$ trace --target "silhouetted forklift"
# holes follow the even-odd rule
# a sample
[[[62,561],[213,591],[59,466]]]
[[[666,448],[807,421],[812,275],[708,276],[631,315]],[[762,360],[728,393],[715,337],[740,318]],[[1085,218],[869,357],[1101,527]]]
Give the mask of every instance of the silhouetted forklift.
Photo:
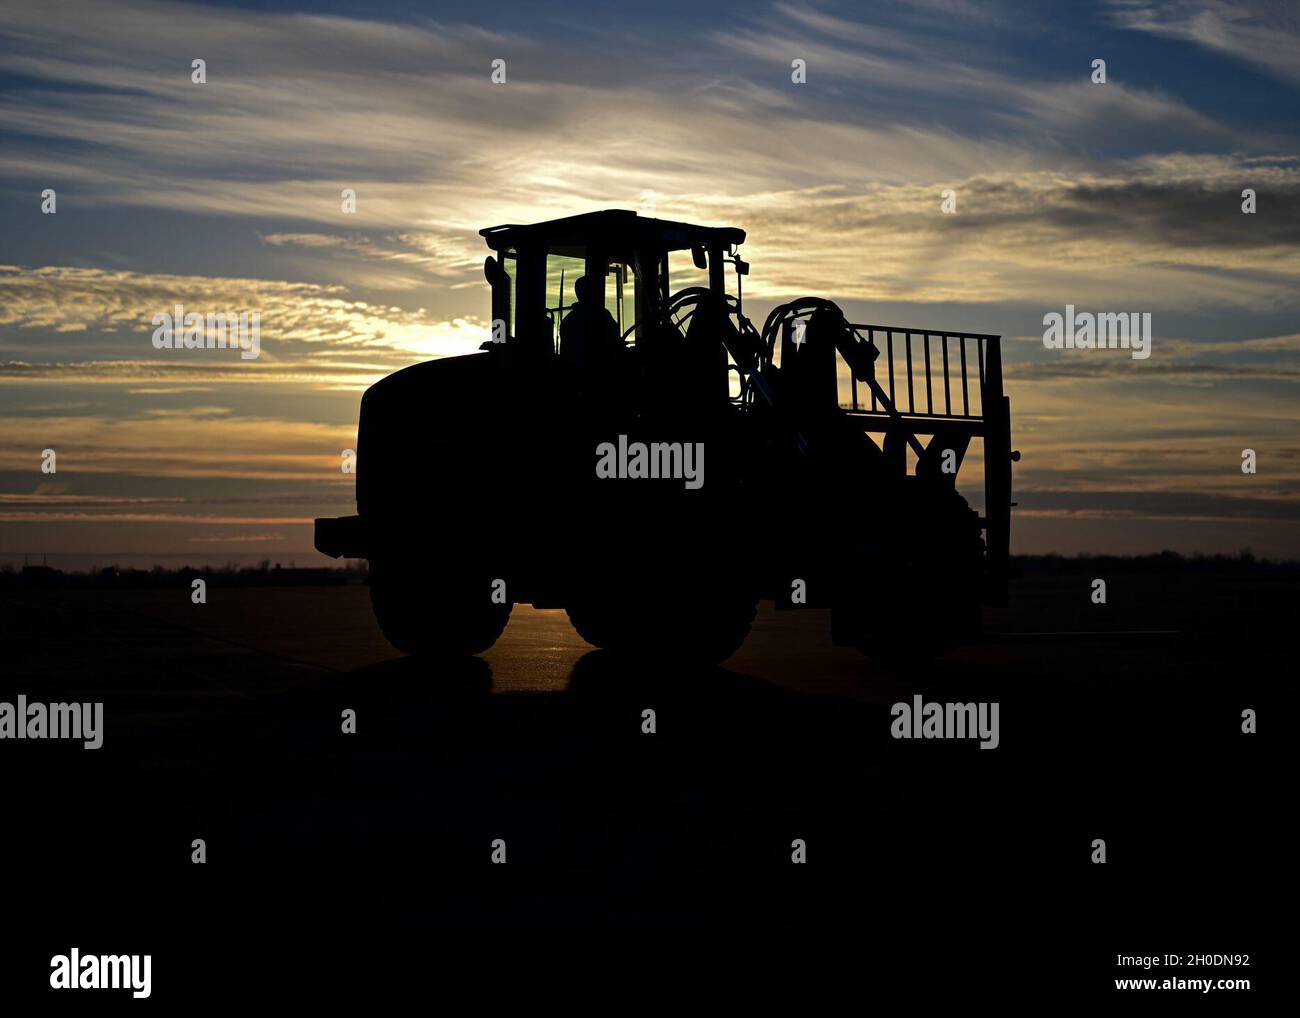
[[[762,598],[782,608],[829,607],[833,640],[887,659],[927,658],[979,633],[980,605],[1006,596],[1012,460],[1009,401],[1003,394],[999,337],[851,324],[831,301],[806,297],[774,308],[760,331],[742,313],[743,231],[658,220],[614,209],[527,226],[503,225],[481,231],[494,255],[484,265],[492,296],[493,337],[479,353],[419,363],[376,382],[362,397],[357,450],[357,516],[316,520],[316,547],[326,555],[369,559],[372,605],[385,636],[402,652],[440,656],[483,652],[499,638],[515,602],[566,609],[580,635],[594,645],[642,657],[717,662],[743,642]],[[986,512],[980,516],[955,489],[958,468],[976,437],[982,439]],[[568,317],[617,329],[613,355],[584,357]],[[630,465],[628,450],[647,450],[658,471]],[[565,303],[576,276],[584,277],[585,304]],[[696,284],[673,290],[669,275],[695,277]],[[596,467],[617,448],[618,473]],[[698,486],[683,478],[683,464],[699,471]]]

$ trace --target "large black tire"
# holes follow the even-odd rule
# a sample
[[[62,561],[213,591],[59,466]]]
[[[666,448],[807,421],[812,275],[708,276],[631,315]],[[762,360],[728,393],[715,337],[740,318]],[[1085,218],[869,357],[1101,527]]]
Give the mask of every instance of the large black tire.
[[[977,515],[956,491],[940,492],[917,485],[907,488],[911,500],[901,517],[900,537],[886,550],[877,549],[869,558],[872,569],[882,580],[877,588],[854,588],[831,609],[834,642],[848,643],[875,660],[891,666],[922,664],[942,656],[959,644],[978,638],[980,629],[983,544]]]
[[[372,562],[370,566],[370,591],[372,608],[381,631],[392,646],[406,654],[419,657],[444,658],[479,654],[490,648],[505,630],[513,604],[498,604],[491,601],[491,580],[486,578],[459,582],[450,582],[432,572],[420,572],[394,563]]]
[[[941,592],[934,586],[904,582],[892,587],[889,602],[841,603],[832,608],[832,625],[836,631],[836,642],[850,642],[861,652],[880,663],[895,667],[928,663],[948,653],[958,645],[974,638],[979,632],[980,601],[975,590],[955,589]],[[956,576],[932,576],[939,584],[950,583],[965,587]],[[917,563],[903,568],[921,569],[923,564]]]
[[[620,597],[587,597],[578,599],[566,609],[576,631],[587,642],[615,653],[658,662],[704,665],[716,664],[731,656],[741,646],[748,634],[756,614],[756,598],[739,593],[679,604],[670,598]]]

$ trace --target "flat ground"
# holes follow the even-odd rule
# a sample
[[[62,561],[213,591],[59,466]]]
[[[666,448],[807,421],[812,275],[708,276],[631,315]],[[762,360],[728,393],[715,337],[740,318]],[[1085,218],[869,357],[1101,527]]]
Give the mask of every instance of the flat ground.
[[[215,931],[573,924],[838,924],[873,933],[935,931],[985,940],[1001,931],[1035,939],[1089,931],[1090,971],[1107,978],[1104,958],[1120,951],[1245,950],[1269,911],[1282,799],[1271,745],[1281,736],[1280,688],[1295,671],[1270,654],[1292,640],[1300,592],[1294,579],[1173,574],[1111,576],[1108,606],[1091,605],[1087,576],[1037,576],[1018,581],[1010,608],[989,617],[987,640],[924,666],[892,670],[829,642],[825,613],[763,611],[747,644],[720,669],[644,669],[586,646],[559,612],[517,607],[502,641],[483,657],[433,669],[394,653],[374,627],[365,586],[267,589],[211,587],[201,607],[181,589],[9,591],[1,594],[6,665],[0,699],[105,701],[105,747],[93,753],[69,744],[0,741],[8,822],[2,845],[7,905],[31,917],[37,954],[73,936],[131,927],[147,941]],[[890,738],[890,705],[919,693],[927,700],[999,702],[1001,746]],[[1258,710],[1261,734],[1241,733],[1244,708]],[[507,866],[489,863],[494,838],[507,841]],[[206,840],[207,864],[190,863],[192,839]],[[657,734],[642,734],[642,709],[657,711]],[[790,863],[794,838],[807,843],[807,865]],[[1107,864],[1090,862],[1094,838],[1106,839]],[[357,711],[357,734],[341,733],[341,712]]]

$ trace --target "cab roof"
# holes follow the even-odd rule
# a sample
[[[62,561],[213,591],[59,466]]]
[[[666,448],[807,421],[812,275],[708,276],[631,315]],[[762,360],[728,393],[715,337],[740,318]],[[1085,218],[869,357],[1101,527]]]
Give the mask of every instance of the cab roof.
[[[708,227],[641,216],[629,210],[611,209],[567,217],[529,225],[505,224],[479,230],[493,251],[536,245],[570,247],[591,244],[613,250],[628,247],[631,240],[637,246],[643,245],[670,251],[688,249],[698,244],[727,246],[743,244],[746,231],[732,227]]]

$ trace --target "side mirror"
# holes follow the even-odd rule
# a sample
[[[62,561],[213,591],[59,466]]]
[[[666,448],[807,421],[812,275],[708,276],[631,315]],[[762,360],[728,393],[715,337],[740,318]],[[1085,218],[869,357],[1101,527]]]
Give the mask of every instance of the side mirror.
[[[741,259],[737,256],[735,259],[737,273],[742,276],[748,275],[750,267],[749,263]]]
[[[700,244],[692,247],[692,253],[693,263],[695,267],[702,270],[707,269],[706,251],[704,245]]]
[[[502,278],[504,273],[501,265],[493,256],[489,256],[485,259],[484,266],[484,273],[486,280],[490,285],[495,287]]]

